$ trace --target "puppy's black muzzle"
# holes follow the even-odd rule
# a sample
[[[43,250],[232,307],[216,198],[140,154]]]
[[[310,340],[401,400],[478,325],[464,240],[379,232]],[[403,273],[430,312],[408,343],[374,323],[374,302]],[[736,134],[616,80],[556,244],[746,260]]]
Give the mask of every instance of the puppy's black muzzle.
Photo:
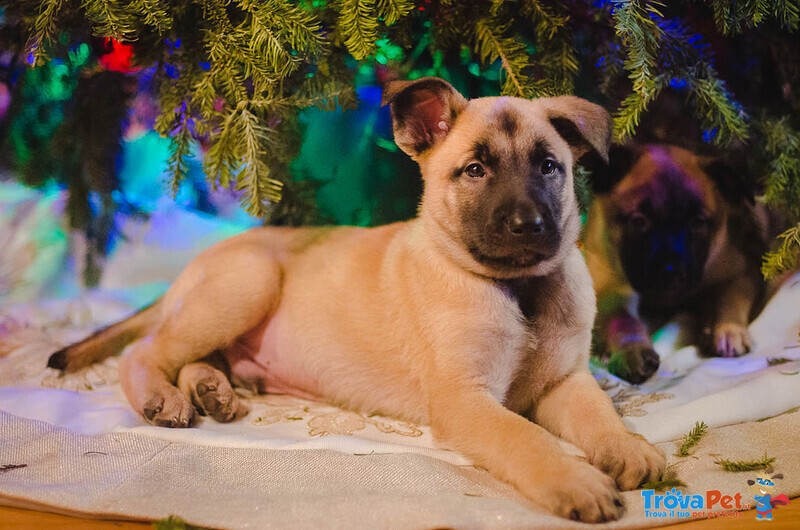
[[[552,218],[546,211],[533,202],[529,201],[510,204],[497,209],[493,212],[492,219],[489,229],[492,239],[502,246],[512,247],[523,246],[535,248],[543,253],[547,253],[557,236]]]

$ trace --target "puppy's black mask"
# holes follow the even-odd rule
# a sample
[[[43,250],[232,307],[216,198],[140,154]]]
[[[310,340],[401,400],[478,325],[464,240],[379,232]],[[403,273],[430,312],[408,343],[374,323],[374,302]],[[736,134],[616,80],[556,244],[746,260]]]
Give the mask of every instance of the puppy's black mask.
[[[656,204],[648,198],[643,199],[637,210],[618,219],[623,231],[619,251],[620,260],[625,274],[631,285],[641,296],[643,305],[654,307],[670,307],[679,306],[696,294],[702,282],[704,269],[708,256],[713,233],[717,228],[713,219],[708,217],[701,202],[695,196],[680,189],[675,189],[672,196]]]

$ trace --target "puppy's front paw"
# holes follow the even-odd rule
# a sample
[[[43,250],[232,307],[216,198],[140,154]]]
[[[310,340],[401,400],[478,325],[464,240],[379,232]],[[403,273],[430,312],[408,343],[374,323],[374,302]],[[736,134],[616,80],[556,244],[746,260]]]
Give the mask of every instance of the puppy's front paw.
[[[622,346],[619,351],[614,352],[609,359],[608,368],[609,372],[633,384],[639,384],[645,381],[649,378],[657,371],[660,364],[660,358],[649,343],[632,342]]]
[[[591,448],[591,452],[587,456],[592,464],[596,466],[615,480],[617,486],[624,491],[634,489],[646,482],[657,480],[664,474],[666,460],[662,451],[649,443],[640,435],[627,432],[620,433],[605,437]]]
[[[535,486],[524,492],[539,505],[560,516],[578,521],[593,523],[612,521],[620,518],[624,511],[624,507],[621,496],[612,479],[589,464],[572,456],[566,456],[556,462],[549,462],[553,465],[543,477],[539,473]]]
[[[164,385],[164,388],[159,392],[153,394],[145,403],[142,410],[144,417],[151,423],[158,426],[176,428],[185,428],[191,426],[195,416],[194,408],[183,393],[175,387],[170,385]]]
[[[714,330],[714,353],[718,356],[727,358],[740,356],[749,352],[752,345],[750,337],[747,328],[739,324],[731,323],[721,323],[716,326]]]

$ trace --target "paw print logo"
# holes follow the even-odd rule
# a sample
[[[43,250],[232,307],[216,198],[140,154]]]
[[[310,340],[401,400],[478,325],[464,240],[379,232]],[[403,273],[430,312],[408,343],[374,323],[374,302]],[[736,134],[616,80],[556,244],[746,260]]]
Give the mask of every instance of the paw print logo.
[[[758,475],[755,479],[751,479],[747,481],[751,491],[757,504],[756,509],[756,521],[772,521],[773,517],[772,512],[775,507],[781,505],[787,505],[790,499],[784,494],[773,496],[776,486],[775,480],[779,480],[784,478],[782,473],[773,474],[773,470],[769,467],[765,472]]]

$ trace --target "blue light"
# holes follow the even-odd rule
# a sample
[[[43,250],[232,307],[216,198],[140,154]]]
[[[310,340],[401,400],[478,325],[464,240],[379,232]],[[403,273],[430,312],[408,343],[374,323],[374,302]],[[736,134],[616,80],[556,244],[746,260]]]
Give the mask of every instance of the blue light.
[[[165,65],[165,74],[172,79],[177,79],[179,75],[179,70],[174,66],[168,63],[166,64]]]
[[[704,130],[702,134],[702,138],[705,143],[711,143],[717,135],[719,131],[718,126],[713,128]]]
[[[686,87],[688,83],[686,79],[682,78],[672,78],[669,83],[672,88],[678,89],[682,89]]]

